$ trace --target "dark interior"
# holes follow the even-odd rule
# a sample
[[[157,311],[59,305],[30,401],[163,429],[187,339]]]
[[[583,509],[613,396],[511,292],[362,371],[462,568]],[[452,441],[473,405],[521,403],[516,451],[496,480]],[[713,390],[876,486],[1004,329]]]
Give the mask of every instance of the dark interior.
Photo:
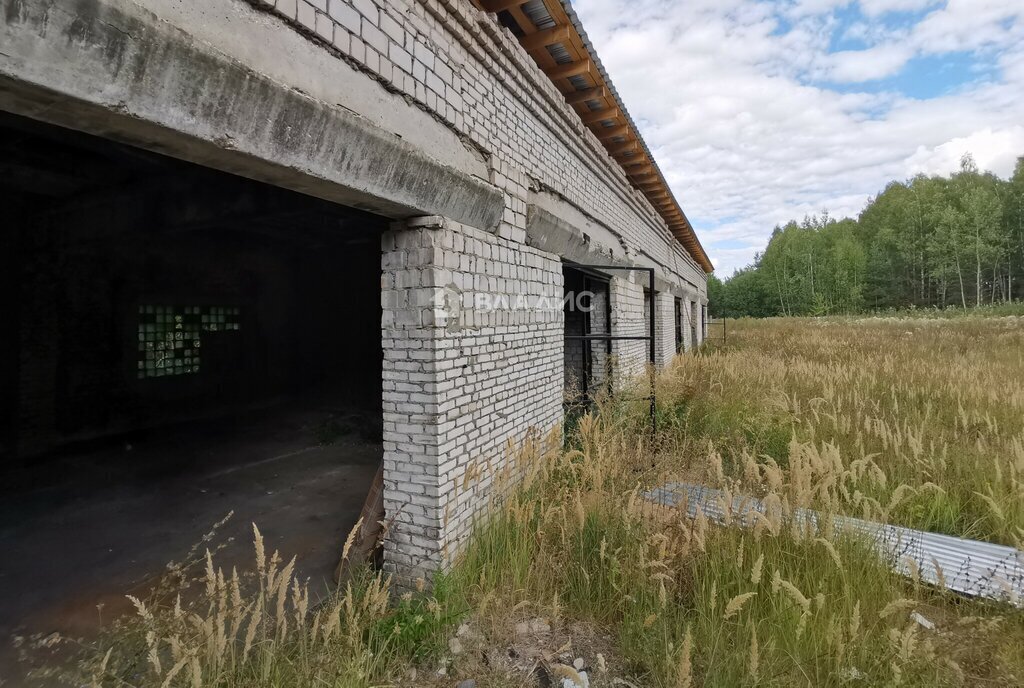
[[[270,549],[298,557],[297,570],[323,591],[382,459],[380,241],[386,219],[89,135],[0,113],[0,311],[0,549],[0,677],[10,674],[13,637],[43,633],[88,634],[98,625],[97,605],[106,605],[105,620],[125,610],[125,592],[144,597],[170,560],[178,560],[228,513],[235,515],[218,533],[226,547],[217,554],[226,569],[251,565],[251,523],[259,523]]]
[[[674,342],[676,354],[684,351],[683,329],[682,300],[677,297],[673,299],[674,307]]]
[[[76,443],[229,413],[300,397],[329,399],[331,404],[380,416],[380,364],[379,235],[386,225],[383,218],[90,136],[4,114],[0,118],[0,202],[5,209],[0,248],[4,333],[0,344],[0,459],[33,457]]]
[[[564,305],[565,329],[564,360],[565,392],[567,405],[586,403],[604,388],[609,376],[610,341],[598,339],[587,340],[575,338],[581,336],[610,335],[609,325],[610,321],[609,280],[605,275],[567,263],[563,265],[564,290],[567,298]]]

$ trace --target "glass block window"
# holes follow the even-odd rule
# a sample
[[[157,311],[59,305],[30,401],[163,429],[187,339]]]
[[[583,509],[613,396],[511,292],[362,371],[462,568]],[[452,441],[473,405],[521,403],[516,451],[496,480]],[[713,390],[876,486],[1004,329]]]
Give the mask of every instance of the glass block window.
[[[238,307],[215,306],[210,307],[189,306],[143,305],[138,308],[138,342],[137,373],[139,379],[158,377],[197,374],[201,371],[203,342],[206,336],[215,333],[236,331],[240,329],[240,311]]]

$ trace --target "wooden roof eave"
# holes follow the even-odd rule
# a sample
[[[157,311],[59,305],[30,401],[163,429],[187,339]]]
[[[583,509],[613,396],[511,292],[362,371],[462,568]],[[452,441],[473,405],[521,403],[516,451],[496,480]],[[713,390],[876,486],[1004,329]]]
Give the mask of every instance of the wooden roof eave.
[[[669,187],[644,146],[642,138],[613,91],[605,81],[602,73],[560,0],[541,0],[555,26],[538,29],[524,11],[525,0],[472,0],[481,9],[492,13],[507,11],[523,32],[518,41],[565,97],[567,103],[575,109],[582,123],[591,130],[606,149],[623,167],[632,184],[645,195],[669,227],[672,233],[706,272],[712,271],[713,267]],[[564,51],[560,56],[568,55],[569,61],[556,61],[548,47],[558,45]],[[580,89],[574,81],[582,78],[588,83],[587,87]]]

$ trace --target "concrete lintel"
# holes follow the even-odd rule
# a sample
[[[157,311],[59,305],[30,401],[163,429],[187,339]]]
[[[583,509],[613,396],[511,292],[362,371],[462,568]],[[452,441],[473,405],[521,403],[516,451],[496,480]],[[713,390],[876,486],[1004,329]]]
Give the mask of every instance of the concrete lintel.
[[[446,218],[439,215],[429,215],[410,218],[404,221],[404,225],[408,228],[435,228],[442,229],[447,226]]]
[[[339,106],[326,104],[259,74],[127,0],[78,0],[70,4],[54,0],[0,0],[0,109],[106,137],[318,197],[392,217],[440,214],[476,227],[496,229],[505,206],[501,191],[484,181],[432,159],[413,146]]]
[[[668,279],[662,267],[650,261],[636,260],[622,256],[615,256],[612,251],[595,242],[568,222],[560,218],[547,210],[536,205],[527,205],[527,244],[556,255],[572,262],[588,264],[604,264],[624,267],[647,268],[655,268],[655,290],[681,296],[687,293],[684,288]],[[646,279],[641,279],[643,286],[647,287]]]
[[[535,247],[574,262],[612,264],[626,266],[630,264],[622,258],[616,258],[611,250],[595,242],[568,222],[558,217],[544,208],[532,204],[527,206],[526,241],[527,245]]]

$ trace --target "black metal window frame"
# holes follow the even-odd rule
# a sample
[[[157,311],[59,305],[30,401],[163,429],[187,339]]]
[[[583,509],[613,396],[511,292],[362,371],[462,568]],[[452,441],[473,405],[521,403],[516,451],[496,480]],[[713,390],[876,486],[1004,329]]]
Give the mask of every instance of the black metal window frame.
[[[656,410],[656,383],[654,366],[656,361],[655,274],[655,268],[617,266],[613,265],[583,264],[564,262],[565,267],[580,270],[640,272],[647,272],[651,302],[648,315],[649,325],[649,335],[623,335],[603,334],[565,335],[565,340],[604,341],[610,343],[614,341],[649,341],[650,385],[650,394],[647,398],[650,403],[650,413],[652,433],[656,433],[657,429]],[[609,288],[609,309],[611,306],[611,292]],[[611,330],[611,317],[606,324]]]

